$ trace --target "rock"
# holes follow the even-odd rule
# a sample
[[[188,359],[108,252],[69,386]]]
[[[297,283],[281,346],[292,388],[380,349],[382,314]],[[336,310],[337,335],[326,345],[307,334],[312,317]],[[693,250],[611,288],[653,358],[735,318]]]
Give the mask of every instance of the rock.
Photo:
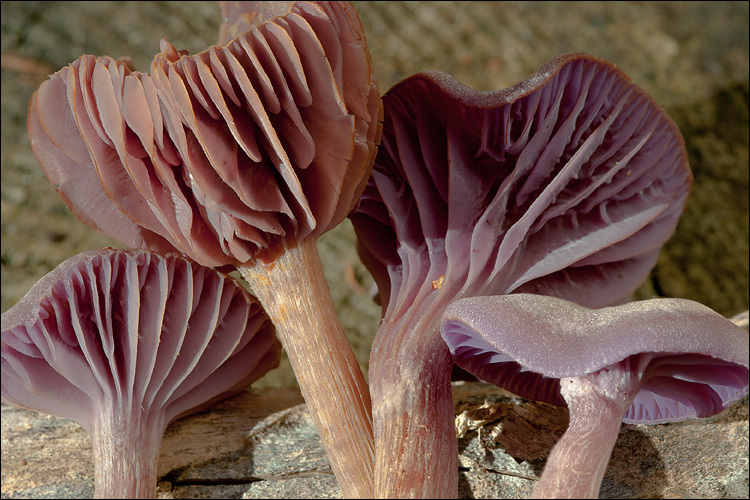
[[[250,390],[201,413],[175,421],[166,431],[159,463],[158,498],[341,498],[341,491],[333,475],[299,390],[262,388]],[[663,497],[739,498],[748,496],[748,397],[714,418],[651,426],[623,425],[601,489],[601,498],[650,498]],[[477,382],[453,384],[458,423],[463,435],[459,440],[459,498],[527,498],[554,442],[567,425],[567,410],[517,398],[493,386]],[[92,456],[88,434],[72,421],[2,405],[2,498],[91,498],[94,490]]]

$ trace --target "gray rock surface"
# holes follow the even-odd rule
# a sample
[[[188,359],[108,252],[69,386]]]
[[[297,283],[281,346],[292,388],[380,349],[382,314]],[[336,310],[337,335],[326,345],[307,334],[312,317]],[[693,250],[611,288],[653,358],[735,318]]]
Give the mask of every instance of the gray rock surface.
[[[165,434],[158,466],[158,498],[340,498],[341,494],[302,398],[297,390],[262,388],[249,391],[217,405],[213,409],[173,422]],[[651,426],[623,425],[602,485],[600,498],[748,498],[748,397],[714,418]],[[567,424],[567,409],[516,399],[494,386],[481,383],[455,383],[454,390],[457,418],[464,436],[459,439],[459,498],[522,498],[528,496],[552,446]],[[90,498],[93,494],[93,469],[89,437],[79,426],[69,420],[2,405],[2,498]]]

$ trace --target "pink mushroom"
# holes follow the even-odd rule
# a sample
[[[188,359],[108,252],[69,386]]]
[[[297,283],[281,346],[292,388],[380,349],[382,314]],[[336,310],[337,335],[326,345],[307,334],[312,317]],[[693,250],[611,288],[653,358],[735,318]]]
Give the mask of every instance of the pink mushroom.
[[[370,372],[375,441],[375,493],[380,497],[456,497],[458,466],[450,378],[453,362],[438,328],[445,307],[461,297],[528,292],[559,296],[594,308],[624,301],[641,283],[655,263],[660,248],[675,228],[692,181],[684,143],[675,125],[658,105],[613,65],[592,56],[578,53],[556,57],[527,79],[510,88],[495,92],[476,92],[443,73],[421,73],[402,81],[385,93],[383,135],[371,177],[357,210],[351,215],[362,259],[371,271],[380,291],[384,314],[371,351]]]
[[[715,415],[748,394],[748,334],[739,326],[703,305],[685,299],[655,299],[599,309],[589,309],[559,298],[527,294],[475,297],[459,300],[447,308],[441,327],[442,334],[457,364],[483,380],[496,384],[526,398],[569,407],[570,426],[550,453],[543,473],[532,495],[536,498],[597,498],[599,490],[621,423],[654,424]]]
[[[94,456],[96,498],[156,498],[157,462],[163,434],[170,421],[194,412],[243,389],[279,364],[280,348],[271,323],[258,303],[234,279],[176,256],[164,256],[150,252],[105,249],[85,252],[68,259],[37,282],[17,304],[2,314],[2,402],[76,420],[91,436]]]
[[[147,75],[134,70],[108,57],[83,56],[51,77],[35,92],[29,108],[28,129],[35,155],[46,174],[70,209],[86,224],[133,247],[183,253],[203,265],[237,268],[256,294],[276,326],[345,496],[370,496],[373,449],[369,392],[363,375],[336,316],[317,251],[316,238],[340,223],[356,204],[370,174],[381,129],[382,106],[360,20],[349,2],[294,2],[281,4],[229,2],[223,4],[225,19],[221,36],[226,45],[190,55],[163,41]]]

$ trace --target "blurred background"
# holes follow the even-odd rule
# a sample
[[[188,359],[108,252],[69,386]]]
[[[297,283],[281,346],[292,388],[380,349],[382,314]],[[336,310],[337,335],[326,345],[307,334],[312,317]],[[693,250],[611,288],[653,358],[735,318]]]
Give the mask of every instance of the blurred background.
[[[382,94],[401,79],[422,70],[440,70],[479,90],[500,90],[523,79],[556,54],[586,51],[614,63],[667,110],[684,134],[695,179],[693,190],[675,235],[667,244],[649,281],[640,288],[635,298],[682,297],[699,301],[728,316],[748,309],[748,200],[749,2],[384,2],[353,2],[361,18]],[[213,2],[1,2],[2,63],[1,171],[1,290],[2,312],[14,305],[39,278],[70,256],[91,248],[122,245],[86,227],[71,214],[42,173],[32,153],[26,133],[26,115],[30,96],[47,77],[83,54],[130,56],[138,70],[146,72],[162,38],[193,54],[215,43],[220,20],[219,7]],[[380,310],[367,293],[372,279],[357,258],[352,227],[347,221],[320,239],[319,246],[334,300],[359,361],[366,373],[370,345],[379,320]],[[296,386],[287,361],[263,379],[256,386]]]

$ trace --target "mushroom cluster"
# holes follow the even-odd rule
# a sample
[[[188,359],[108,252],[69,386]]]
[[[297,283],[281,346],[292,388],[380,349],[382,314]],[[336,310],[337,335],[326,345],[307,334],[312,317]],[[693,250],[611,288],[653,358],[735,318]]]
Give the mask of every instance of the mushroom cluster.
[[[274,322],[337,476],[347,496],[370,497],[373,453],[369,392],[364,377],[335,312],[316,247],[317,237],[340,223],[355,205],[369,176],[381,129],[382,105],[361,22],[349,2],[228,2],[221,4],[225,19],[220,36],[225,45],[190,55],[163,41],[147,75],[111,58],[85,55],[51,76],[32,97],[27,127],[36,158],[64,201],[82,222],[132,247],[184,254],[202,265],[239,270]]]
[[[593,308],[625,301],[643,281],[655,263],[661,247],[675,229],[692,182],[683,140],[673,122],[657,104],[614,66],[596,57],[576,52],[554,58],[533,75],[513,87],[498,92],[478,92],[439,72],[417,74],[392,87],[384,96],[383,136],[371,177],[357,209],[350,216],[358,238],[360,255],[377,282],[384,314],[371,351],[369,378],[373,401],[376,494],[388,497],[455,497],[457,493],[457,453],[451,385],[453,359],[440,334],[439,323],[446,306],[463,297],[524,292],[562,297]]]
[[[171,421],[204,408],[243,389],[279,364],[280,348],[272,324],[256,300],[228,276],[173,255],[165,256],[143,250],[91,250],[69,258],[37,282],[17,304],[2,314],[2,402],[72,419],[81,425],[92,437],[96,498],[156,498],[157,461],[164,431]]]
[[[748,346],[722,318],[696,304],[675,300],[621,306],[647,276],[681,215],[692,181],[683,139],[667,114],[616,67],[594,56],[576,52],[555,57],[524,81],[499,92],[478,92],[439,72],[417,73],[394,86],[381,98],[360,20],[350,2],[223,2],[219,45],[191,55],[163,40],[147,75],[113,58],[85,55],[54,74],[32,95],[27,128],[35,157],[63,200],[82,222],[141,251],[93,251],[72,258],[38,283],[20,303],[2,316],[3,401],[77,419],[95,438],[98,496],[152,496],[159,443],[166,423],[247,385],[279,360],[269,317],[288,356],[344,497],[456,497],[458,470],[451,378],[454,362],[480,377],[537,400],[570,406],[572,424],[552,455],[536,495],[594,496],[621,420],[664,420],[714,414],[748,391],[748,359],[731,351]],[[356,231],[359,254],[377,283],[383,316],[371,350],[369,388],[337,317],[316,248],[317,239],[348,216]],[[225,276],[202,266],[239,271],[267,313]],[[548,359],[561,350],[588,357],[585,362],[555,367]],[[581,435],[593,417],[607,426],[593,441]],[[587,471],[571,481],[559,472],[574,462]],[[529,349],[528,339],[535,334],[544,354]],[[143,444],[131,454],[123,436]],[[122,481],[134,469],[135,482]]]

